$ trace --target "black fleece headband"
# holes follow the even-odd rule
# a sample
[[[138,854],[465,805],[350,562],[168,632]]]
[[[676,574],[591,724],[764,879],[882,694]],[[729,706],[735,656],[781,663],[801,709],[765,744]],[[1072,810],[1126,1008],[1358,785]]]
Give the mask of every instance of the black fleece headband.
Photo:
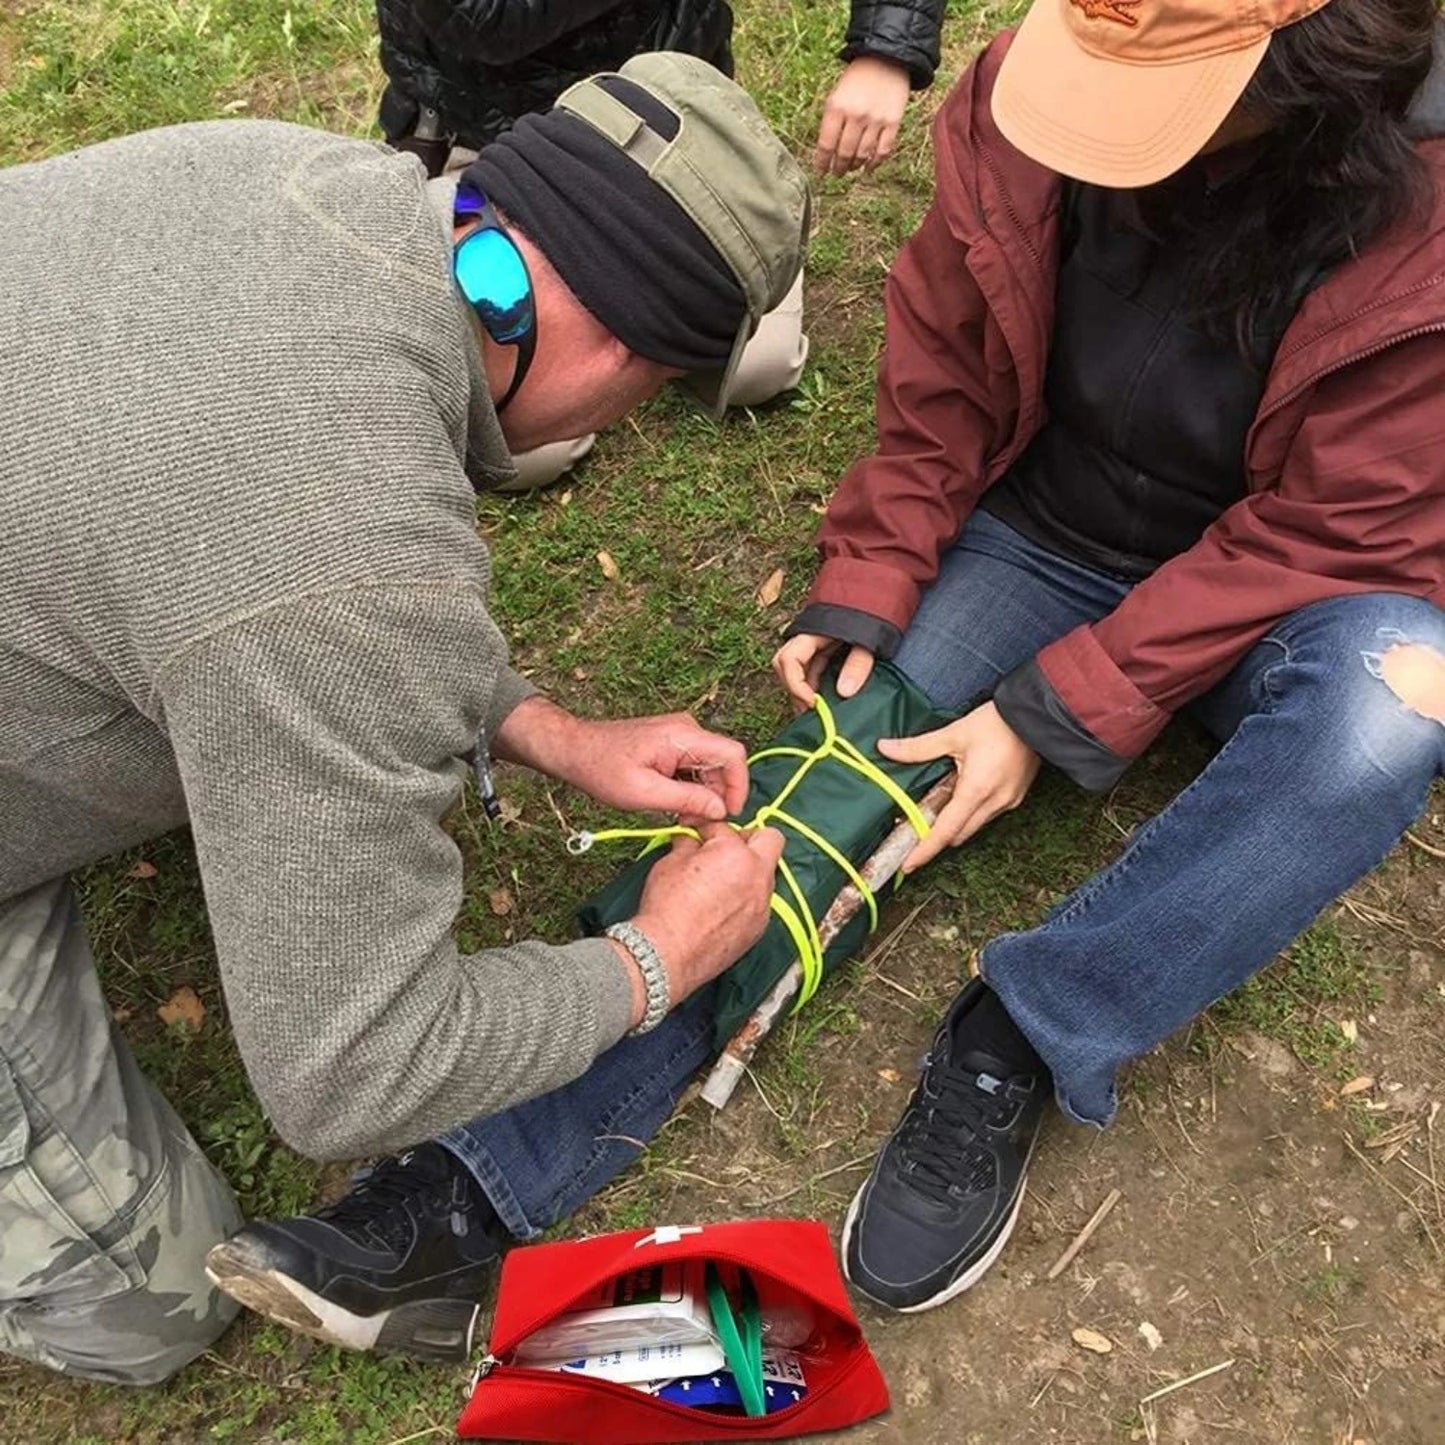
[[[637,163],[582,120],[561,110],[522,118],[513,129],[483,149],[465,176],[532,240],[587,310],[631,351],[647,359],[691,373],[719,369],[727,363],[748,308],[744,292],[730,268],[687,213]],[[643,87],[613,76],[602,85],[640,115],[667,141],[677,132],[677,116]]]

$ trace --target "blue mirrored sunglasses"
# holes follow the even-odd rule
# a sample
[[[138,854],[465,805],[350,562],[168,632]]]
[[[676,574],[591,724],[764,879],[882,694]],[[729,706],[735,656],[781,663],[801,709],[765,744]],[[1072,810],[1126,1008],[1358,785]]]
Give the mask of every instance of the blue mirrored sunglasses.
[[[453,265],[456,282],[493,342],[517,347],[517,360],[511,384],[495,409],[500,413],[516,394],[530,368],[536,347],[537,321],[532,282],[523,257],[489,201],[478,191],[464,182],[458,186],[453,216],[458,225],[479,222],[454,248]]]

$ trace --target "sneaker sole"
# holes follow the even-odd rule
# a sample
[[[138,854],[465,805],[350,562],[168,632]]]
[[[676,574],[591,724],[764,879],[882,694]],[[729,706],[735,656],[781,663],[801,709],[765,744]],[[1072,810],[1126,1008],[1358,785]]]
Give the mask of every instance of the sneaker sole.
[[[897,1306],[874,1300],[894,1313],[911,1314],[926,1312],[949,1302],[978,1282],[996,1261],[1013,1233],[1024,1200],[1027,1177],[1026,1172],[1021,1180],[1015,1204],[997,1237],[983,1256],[941,1291],[923,1302],[908,1306]],[[849,1243],[866,1183],[851,1201],[845,1220],[840,1245],[840,1257],[845,1276],[856,1289],[870,1299],[875,1298],[853,1279],[848,1270]]]
[[[463,1362],[469,1357],[480,1304],[459,1299],[442,1299],[411,1302],[371,1316],[359,1315],[325,1299],[269,1265],[234,1240],[213,1247],[207,1258],[205,1273],[215,1286],[252,1311],[326,1343],[350,1349],[443,1362]]]

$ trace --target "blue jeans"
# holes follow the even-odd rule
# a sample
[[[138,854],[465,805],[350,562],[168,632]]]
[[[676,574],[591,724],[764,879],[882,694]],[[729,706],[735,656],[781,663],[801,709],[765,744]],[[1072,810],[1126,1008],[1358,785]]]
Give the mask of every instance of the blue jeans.
[[[1134,835],[1118,859],[1078,888],[1036,928],[991,940],[980,955],[983,972],[1053,1072],[1060,1106],[1075,1120],[1103,1126],[1113,1116],[1115,1073],[1260,969],[1327,904],[1383,859],[1423,808],[1433,779],[1445,768],[1445,727],[1407,708],[1378,676],[1379,657],[1396,643],[1415,642],[1445,652],[1445,614],[1429,603],[1396,594],[1372,594],[1316,604],[1282,619],[1193,710],[1224,745],[1193,783]],[[452,1134],[443,1141],[468,1163],[512,1231],[525,1238],[564,1217],[621,1170],[665,1121],[692,1073],[711,1058],[710,1000],[704,994],[684,1005],[651,1035],[618,1043],[575,1083]],[[895,660],[943,708],[957,712],[988,695],[1003,675],[1079,623],[1099,620],[1126,595],[1129,584],[1046,551],[987,514],[976,513],[944,559]]]

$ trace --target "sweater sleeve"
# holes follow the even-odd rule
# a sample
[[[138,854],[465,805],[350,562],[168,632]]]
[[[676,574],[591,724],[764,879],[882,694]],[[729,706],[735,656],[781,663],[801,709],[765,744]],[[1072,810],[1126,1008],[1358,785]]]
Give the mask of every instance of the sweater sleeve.
[[[418,0],[414,7],[416,23],[425,28],[430,45],[437,53],[492,66],[513,64],[618,7],[622,0]]]
[[[462,900],[462,856],[440,823],[461,792],[461,764],[484,718],[499,718],[527,686],[506,667],[506,646],[474,587],[433,582],[362,587],[282,605],[223,628],[170,661],[158,689],[185,792],[231,1020],[252,1083],[282,1137],[313,1158],[342,1158],[395,1149],[554,1088],[579,1075],[627,1030],[631,984],[611,945],[595,939],[554,946],[536,940],[460,957],[450,931]]]

